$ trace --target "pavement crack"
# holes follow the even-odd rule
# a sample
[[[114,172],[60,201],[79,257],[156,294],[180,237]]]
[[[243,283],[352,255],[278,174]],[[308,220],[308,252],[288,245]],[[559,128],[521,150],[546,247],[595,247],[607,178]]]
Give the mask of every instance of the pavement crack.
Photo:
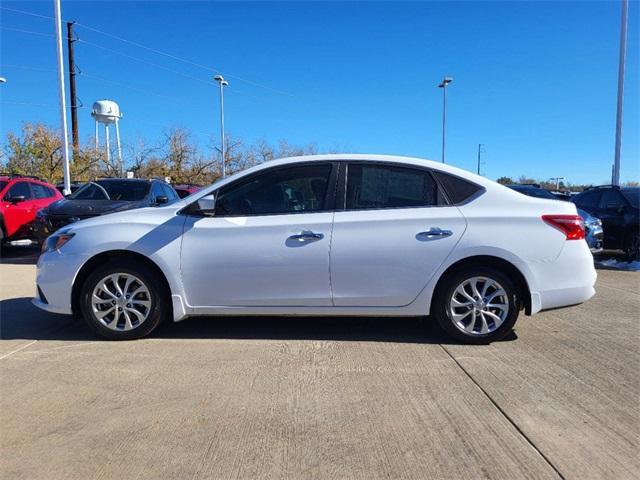
[[[527,442],[544,460],[562,480],[566,480],[565,477],[553,463],[536,445],[533,441],[517,424],[507,413],[472,376],[454,356],[444,345],[440,344],[440,346],[445,352],[486,397],[502,415],[516,430]]]

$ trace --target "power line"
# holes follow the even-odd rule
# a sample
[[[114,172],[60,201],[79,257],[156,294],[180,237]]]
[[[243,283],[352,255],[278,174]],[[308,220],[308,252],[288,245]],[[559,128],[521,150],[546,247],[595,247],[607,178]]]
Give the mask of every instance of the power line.
[[[111,84],[127,89],[148,95],[152,95],[161,98],[173,101],[179,100],[183,106],[199,107],[199,105],[193,103],[185,102],[182,100],[177,99],[173,96],[165,95],[155,92],[139,87],[129,84],[90,74],[80,70],[77,74],[78,75],[91,79]]]
[[[56,72],[57,70],[49,68],[45,68],[37,66],[22,65],[8,64],[0,64],[1,69],[2,68],[14,68],[30,70],[43,71],[52,72]]]
[[[173,60],[182,62],[208,71],[214,73],[221,74],[227,77],[261,88],[272,91],[279,94],[294,97],[295,95],[242,77],[223,72],[216,68],[212,67],[159,50],[122,37],[117,35],[112,34],[83,23],[76,22],[75,25],[88,30],[114,39],[122,42],[148,51],[158,55],[164,56]],[[53,17],[37,14],[31,12],[0,6],[0,9],[8,11],[45,19],[53,19]]]
[[[192,80],[211,85],[215,85],[214,81],[208,81],[200,78],[185,74],[181,72],[162,65],[151,62],[147,60],[132,56],[128,54],[91,42],[85,40],[80,38],[76,38],[78,42],[118,55],[122,56],[126,58],[155,67],[161,69],[171,72],[175,74]]]
[[[43,36],[52,38],[56,36],[55,35],[47,33],[40,32],[15,28],[12,27],[0,26],[0,29],[22,33],[34,35]]]
[[[54,20],[54,18],[55,17],[38,14],[31,12],[12,8],[1,6],[0,5],[0,9],[1,9],[12,12],[40,18]]]
[[[44,103],[26,102],[4,101],[0,101],[0,104],[12,105],[17,106],[32,106],[50,108],[59,108],[59,104],[48,104]],[[83,106],[79,106],[76,108],[87,108],[89,107]],[[65,108],[71,108],[71,105],[66,105]]]
[[[283,95],[294,96],[294,95],[244,78],[223,72],[219,69],[214,67],[210,67],[194,61],[180,57],[127,39],[101,30],[78,22],[75,25],[131,45],[151,52],[163,56],[206,70],[210,72],[223,75],[254,86],[270,90]]]

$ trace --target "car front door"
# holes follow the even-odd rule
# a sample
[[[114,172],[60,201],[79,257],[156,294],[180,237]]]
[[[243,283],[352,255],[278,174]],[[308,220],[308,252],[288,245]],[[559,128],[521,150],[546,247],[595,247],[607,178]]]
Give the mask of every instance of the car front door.
[[[32,193],[28,181],[16,181],[8,190],[3,199],[5,210],[4,220],[7,238],[16,233],[21,227],[31,222],[35,219],[36,207],[32,199]]]
[[[354,162],[345,167],[344,204],[336,206],[331,249],[331,280],[334,306],[374,306],[387,307],[408,305],[414,300],[460,239],[466,227],[466,222],[457,207],[449,205],[430,172],[426,169],[386,164]]]
[[[329,258],[337,166],[331,163],[314,163],[276,167],[255,173],[221,188],[215,193],[215,210],[212,216],[204,216],[191,206],[185,223],[181,254],[181,272],[188,304],[192,307],[245,306],[330,306]]]

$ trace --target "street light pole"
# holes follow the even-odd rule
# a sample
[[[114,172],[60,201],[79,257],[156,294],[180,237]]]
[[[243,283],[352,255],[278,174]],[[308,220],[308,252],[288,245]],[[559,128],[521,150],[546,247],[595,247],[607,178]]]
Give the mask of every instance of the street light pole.
[[[565,179],[565,177],[553,177],[549,180],[557,182],[556,183],[556,191],[559,191],[559,187],[560,181]]]
[[[221,133],[221,145],[222,167],[222,177],[224,178],[226,175],[226,152],[224,124],[224,87],[228,86],[228,82],[224,79],[222,75],[216,75],[213,79],[219,83],[220,91],[220,111]]]
[[[620,159],[623,113],[624,80],[625,72],[626,54],[627,32],[628,0],[622,0],[621,24],[619,62],[618,79],[617,105],[614,162],[612,176],[612,185],[619,185],[620,179]]]
[[[55,17],[56,45],[58,65],[58,80],[60,109],[61,131],[63,162],[63,178],[64,186],[63,191],[65,195],[71,194],[70,185],[69,160],[69,150],[67,130],[66,103],[65,95],[64,72],[64,68],[62,44],[61,9],[60,4],[60,0],[53,0]]]
[[[445,163],[445,154],[446,132],[446,94],[447,86],[453,81],[453,77],[444,77],[443,81],[437,86],[443,89],[443,102],[442,125],[442,163]]]

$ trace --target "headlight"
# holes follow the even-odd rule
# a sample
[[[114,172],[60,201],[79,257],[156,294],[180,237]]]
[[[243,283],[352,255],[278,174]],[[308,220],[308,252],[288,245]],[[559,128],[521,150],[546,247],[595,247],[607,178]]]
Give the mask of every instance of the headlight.
[[[68,242],[76,234],[69,232],[62,232],[51,235],[45,241],[42,246],[42,252],[50,252],[58,250]]]

